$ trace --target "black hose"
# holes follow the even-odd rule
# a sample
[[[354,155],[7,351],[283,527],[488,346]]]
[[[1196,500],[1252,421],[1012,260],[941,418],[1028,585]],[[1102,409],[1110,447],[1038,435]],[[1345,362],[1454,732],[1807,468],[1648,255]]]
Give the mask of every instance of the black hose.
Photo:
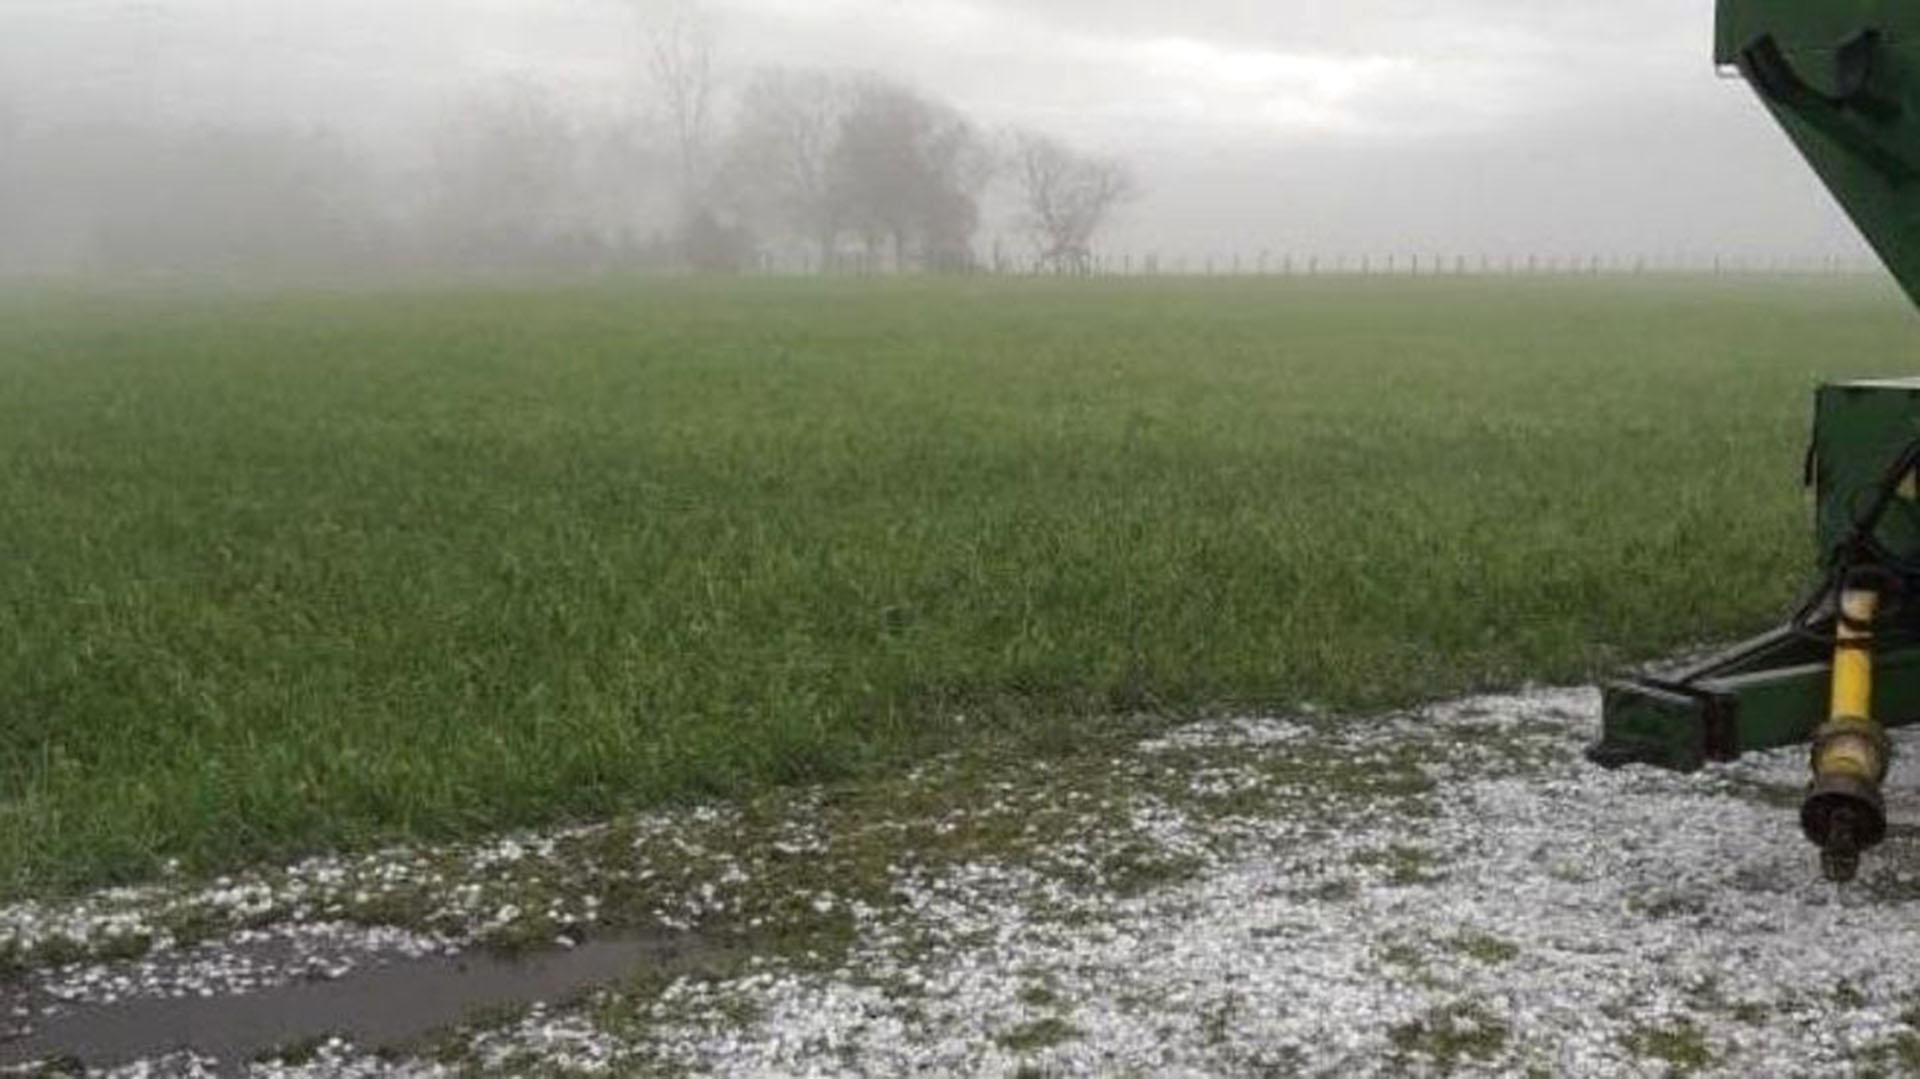
[[[1838,595],[1863,578],[1873,578],[1874,590],[1883,594],[1889,606],[1883,619],[1896,614],[1904,597],[1905,579],[1920,576],[1920,561],[1889,550],[1876,536],[1877,529],[1908,478],[1920,470],[1920,437],[1908,443],[1885,472],[1876,488],[1872,504],[1864,516],[1853,513],[1849,504],[1851,527],[1847,536],[1835,544],[1828,556],[1828,567],[1820,582],[1796,608],[1788,626],[1796,635],[1827,646],[1836,643],[1838,632],[1822,632],[1813,626],[1830,606],[1837,626],[1846,619]],[[1882,644],[1920,640],[1920,635],[1911,631],[1882,637]]]

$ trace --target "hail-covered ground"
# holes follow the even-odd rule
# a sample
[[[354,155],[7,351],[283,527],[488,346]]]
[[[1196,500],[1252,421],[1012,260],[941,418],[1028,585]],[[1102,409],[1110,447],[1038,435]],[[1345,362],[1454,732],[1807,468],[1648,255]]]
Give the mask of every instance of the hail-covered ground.
[[[210,883],[177,881],[57,903],[0,907],[0,1016],[0,1061],[31,1075],[20,1046],[157,997],[221,1001],[436,962],[449,952],[507,944],[551,955],[640,932],[682,940],[678,955],[549,1002],[376,1047],[323,1031],[240,1061],[157,1047],[144,1058],[47,1062],[112,1075],[428,1076],[558,1074],[769,1076],[1576,1076],[1920,1074],[1920,768],[1908,751],[1891,779],[1893,835],[1849,888],[1825,884],[1796,827],[1805,751],[1785,751],[1693,776],[1594,769],[1578,753],[1598,728],[1598,697],[1585,690],[1480,698],[1393,717],[1221,720],[1045,759],[960,756],[886,782],[778,794],[739,806],[668,813],[466,847],[315,861]]]

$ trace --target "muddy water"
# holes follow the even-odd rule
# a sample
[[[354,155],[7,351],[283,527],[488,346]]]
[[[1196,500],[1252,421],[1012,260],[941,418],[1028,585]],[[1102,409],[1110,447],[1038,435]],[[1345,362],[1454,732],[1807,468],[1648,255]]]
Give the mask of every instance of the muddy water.
[[[34,1022],[31,1032],[8,1039],[0,1025],[0,1069],[46,1059],[74,1059],[89,1067],[106,1067],[181,1050],[217,1058],[226,1074],[239,1074],[254,1057],[317,1037],[339,1035],[365,1049],[401,1049],[478,1012],[563,1000],[647,972],[673,973],[695,968],[714,954],[689,935],[654,933],[596,937],[572,949],[545,951],[508,958],[479,953],[395,962],[354,972],[333,981],[303,981],[243,995],[135,1000],[107,1006],[79,1006]],[[0,986],[0,1019],[6,1015],[7,993]]]

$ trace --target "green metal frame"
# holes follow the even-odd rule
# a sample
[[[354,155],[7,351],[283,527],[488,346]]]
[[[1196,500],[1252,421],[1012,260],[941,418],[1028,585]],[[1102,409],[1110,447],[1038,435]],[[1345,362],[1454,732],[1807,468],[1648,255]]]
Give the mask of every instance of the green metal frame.
[[[1898,455],[1920,436],[1920,380],[1910,379],[1854,380],[1822,386],[1817,392],[1811,456],[1806,480],[1817,497],[1816,548],[1824,554],[1834,551],[1848,539],[1867,494],[1875,490]],[[1874,532],[1875,539],[1888,550],[1906,553],[1920,552],[1920,501],[1904,496],[1892,502]]]
[[[1590,752],[1591,759],[1610,766],[1644,763],[1686,772],[1750,752],[1806,742],[1828,717],[1834,620],[1828,612],[1802,627],[1783,627],[1693,666],[1666,675],[1629,678],[1604,686],[1602,739]],[[1806,479],[1815,495],[1817,550],[1829,554],[1847,545],[1866,497],[1881,488],[1891,463],[1920,435],[1920,380],[1864,380],[1824,385],[1817,393],[1813,441]],[[1905,642],[1875,655],[1874,715],[1890,727],[1920,722],[1920,643],[1920,587],[1920,581],[1907,579],[1902,600],[1884,628]],[[1886,550],[1920,552],[1920,487],[1892,501],[1871,534]]]
[[[1801,809],[1802,831],[1820,849],[1823,873],[1834,883],[1854,879],[1862,852],[1881,842],[1887,832],[1882,786],[1891,749],[1881,729],[1920,722],[1920,409],[1920,381],[1845,382],[1820,388],[1806,480],[1816,491],[1820,589],[1781,629],[1669,677],[1639,677],[1605,686],[1602,739],[1589,753],[1599,763],[1616,766],[1639,762],[1685,771],[1759,750],[1811,742],[1811,782]],[[1747,81],[1916,304],[1920,304],[1920,0],[1718,0],[1715,58]]]
[[[1920,0],[1718,0],[1714,59],[1744,77],[1915,302],[1920,304]],[[1892,727],[1920,722],[1920,602],[1920,475],[1891,477],[1920,437],[1920,380],[1846,382],[1820,388],[1807,481],[1816,490],[1816,543],[1833,591],[1866,559],[1895,580],[1894,610],[1886,616],[1887,645],[1874,656],[1873,717]],[[1834,595],[1827,596],[1824,617],[1775,631],[1671,676],[1632,678],[1604,687],[1603,737],[1591,752],[1603,764],[1647,763],[1685,771],[1754,751],[1808,742],[1829,717]]]
[[[1747,753],[1806,743],[1825,720],[1832,667],[1825,648],[1800,632],[1784,627],[1672,675],[1639,677],[1603,686],[1603,734],[1589,756],[1608,767],[1639,763],[1680,771],[1696,771],[1710,762],[1734,760]],[[1889,728],[1920,723],[1920,647],[1882,653],[1875,658],[1874,710]]]
[[[1738,68],[1910,296],[1920,304],[1920,4],[1912,0],[1718,0],[1715,58],[1723,66]]]

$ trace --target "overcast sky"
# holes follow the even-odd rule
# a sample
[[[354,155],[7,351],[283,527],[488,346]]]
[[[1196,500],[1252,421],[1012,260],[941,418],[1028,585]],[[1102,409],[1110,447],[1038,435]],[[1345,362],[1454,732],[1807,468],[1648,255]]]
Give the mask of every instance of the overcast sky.
[[[1147,194],[1127,212],[1125,245],[1189,255],[1255,251],[1539,254],[1816,256],[1860,251],[1849,228],[1741,83],[1717,77],[1710,62],[1711,0],[1049,0],[710,0],[725,74],[736,83],[757,65],[814,65],[886,71],[957,103],[989,128],[1020,123],[1047,128],[1135,161]],[[31,123],[76,112],[133,109],[189,121],[323,124],[393,140],[468,89],[508,77],[540,82],[584,110],[623,109],[643,93],[639,57],[646,26],[670,0],[0,0],[0,90]]]

